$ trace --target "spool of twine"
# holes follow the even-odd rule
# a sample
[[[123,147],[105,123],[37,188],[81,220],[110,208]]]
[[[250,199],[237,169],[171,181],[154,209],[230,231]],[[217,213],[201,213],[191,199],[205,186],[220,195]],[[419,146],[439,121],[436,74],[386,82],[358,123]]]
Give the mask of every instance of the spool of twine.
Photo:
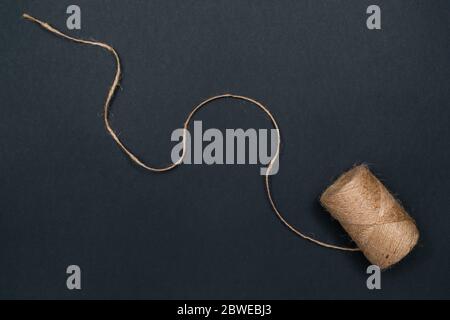
[[[414,221],[386,188],[371,172],[366,165],[359,165],[340,176],[332,185],[325,190],[320,199],[321,203],[342,226],[355,242],[369,261],[383,269],[387,268],[398,262],[410,252],[417,243],[419,236],[419,232]]]

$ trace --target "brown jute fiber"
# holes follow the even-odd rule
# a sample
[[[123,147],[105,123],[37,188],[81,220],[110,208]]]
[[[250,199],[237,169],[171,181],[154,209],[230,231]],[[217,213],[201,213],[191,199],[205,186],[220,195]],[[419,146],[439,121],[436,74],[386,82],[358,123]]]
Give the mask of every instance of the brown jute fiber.
[[[186,153],[187,130],[193,117],[200,109],[217,100],[224,99],[232,99],[245,101],[257,107],[267,115],[277,133],[277,148],[274,156],[269,163],[264,179],[265,190],[271,207],[281,222],[297,235],[320,246],[345,251],[360,251],[360,248],[348,248],[330,244],[320,241],[305,234],[289,223],[285,219],[279,210],[272,195],[270,184],[270,178],[273,167],[279,156],[281,139],[279,127],[273,115],[265,105],[251,98],[239,95],[229,94],[218,95],[207,99],[196,106],[188,115],[184,123],[183,148],[182,154],[176,162],[164,167],[156,167],[145,164],[121,141],[109,123],[109,112],[112,99],[119,85],[121,74],[121,65],[119,55],[113,47],[101,42],[79,39],[65,34],[46,23],[27,14],[23,14],[24,18],[37,24],[46,30],[60,37],[74,42],[103,48],[112,54],[116,63],[116,71],[113,82],[108,92],[103,109],[103,118],[106,129],[115,142],[128,157],[137,165],[152,172],[165,172],[173,169],[182,163]],[[361,225],[360,221],[366,221],[359,216],[364,214],[364,204],[359,208],[358,215],[351,213],[345,218],[345,208],[349,210],[353,208],[339,203],[337,213],[330,210],[335,210],[334,200],[331,200],[331,206],[326,205],[334,217],[338,219],[353,239],[360,247],[371,262],[381,262],[380,267],[388,266],[387,261],[394,263],[398,261],[406,254],[403,245],[404,241],[398,241],[399,238],[407,240],[413,234],[410,229],[403,228],[395,229],[396,224],[390,225],[390,229],[386,228],[383,234],[385,238],[369,236],[369,228],[366,224]],[[383,219],[375,220],[373,211],[369,211],[367,221],[376,222],[369,226],[378,230],[377,235],[382,233],[376,228],[387,221]],[[418,239],[408,241],[412,244],[410,250]],[[380,192],[375,187],[367,191]],[[383,194],[383,201],[390,198],[387,195]],[[366,209],[371,209],[374,204],[368,204]],[[382,245],[378,243],[384,241],[389,243]],[[352,216],[359,219],[351,221]],[[388,248],[390,252],[386,253],[384,248]],[[390,221],[397,221],[389,216]],[[357,229],[360,224],[364,229]],[[384,259],[377,258],[384,254]],[[400,211],[405,215],[410,219],[404,211]],[[367,200],[372,200],[370,195]],[[364,197],[359,200],[364,202]],[[401,232],[411,232],[404,234]]]
[[[414,221],[386,188],[371,172],[366,165],[359,165],[345,173],[334,182],[322,195],[320,199],[321,203],[342,226],[348,233],[358,246],[369,261],[383,269],[387,268],[398,262],[410,252],[418,241],[419,233]]]

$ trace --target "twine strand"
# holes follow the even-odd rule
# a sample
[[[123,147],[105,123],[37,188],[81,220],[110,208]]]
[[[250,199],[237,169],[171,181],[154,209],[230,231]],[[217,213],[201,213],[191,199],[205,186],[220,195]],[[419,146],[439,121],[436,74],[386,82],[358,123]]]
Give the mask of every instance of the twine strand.
[[[113,82],[108,92],[103,108],[103,119],[106,129],[116,143],[121,149],[134,163],[148,171],[157,172],[165,172],[174,169],[182,163],[186,153],[186,137],[190,123],[195,114],[202,108],[214,101],[221,99],[235,99],[248,102],[254,105],[264,112],[269,118],[273,126],[277,133],[277,146],[275,154],[269,163],[264,177],[266,193],[270,204],[276,215],[282,223],[297,235],[304,239],[323,247],[344,251],[360,251],[360,248],[351,248],[334,245],[320,241],[305,234],[288,222],[283,216],[279,210],[272,195],[270,184],[270,175],[275,162],[279,158],[281,139],[280,130],[278,124],[273,115],[265,105],[251,98],[244,96],[232,94],[224,94],[211,97],[203,101],[194,108],[188,115],[183,127],[183,147],[181,156],[176,162],[164,167],[155,167],[147,165],[136,156],[120,139],[111,126],[109,120],[110,108],[112,99],[119,85],[121,77],[121,64],[119,56],[115,49],[109,45],[101,42],[80,39],[67,35],[48,24],[28,14],[24,13],[23,18],[37,24],[44,29],[58,36],[71,41],[82,44],[100,47],[108,51],[113,55],[116,65],[116,70]]]

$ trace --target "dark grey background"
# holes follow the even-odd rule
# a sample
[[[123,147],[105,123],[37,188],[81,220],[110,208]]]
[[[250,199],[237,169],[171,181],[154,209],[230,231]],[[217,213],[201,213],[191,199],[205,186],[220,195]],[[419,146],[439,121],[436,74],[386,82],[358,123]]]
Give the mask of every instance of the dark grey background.
[[[82,9],[82,31],[67,31],[65,9],[72,1],[2,1],[0,39],[0,298],[263,298],[286,299],[309,298],[450,298],[449,176],[449,83],[450,77],[449,44],[450,3],[446,1],[165,1],[77,1]],[[190,108],[208,96],[229,92],[250,96],[270,106],[282,129],[283,143],[280,172],[273,180],[274,195],[289,221],[307,233],[329,242],[351,245],[345,233],[318,204],[318,195],[338,174],[359,162],[369,163],[372,169],[401,200],[417,222],[421,233],[420,243],[410,256],[382,275],[382,290],[377,292],[366,289],[366,260],[359,254],[326,250],[296,237],[278,221],[267,202],[258,166],[184,166],[165,174],[153,174],[137,168],[120,151],[104,130],[101,116],[104,99],[113,76],[114,65],[111,56],[101,49],[77,45],[58,38],[19,18],[25,11],[75,36],[98,39],[114,46],[122,56],[124,75],[121,89],[114,101],[112,123],[126,143],[148,162],[160,166],[170,161],[170,132],[181,125]],[[204,121],[204,127],[231,128],[269,128],[268,120],[257,110],[235,101],[221,101],[203,111],[196,118]],[[65,268],[72,263],[82,266],[82,291],[67,291]],[[382,31],[369,31],[366,27],[366,7],[372,3],[382,6]]]

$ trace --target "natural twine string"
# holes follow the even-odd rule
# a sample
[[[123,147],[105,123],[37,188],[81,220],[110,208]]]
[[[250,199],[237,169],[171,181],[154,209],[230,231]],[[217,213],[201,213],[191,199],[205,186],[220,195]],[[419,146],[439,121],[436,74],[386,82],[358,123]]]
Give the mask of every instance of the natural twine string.
[[[353,168],[339,177],[322,195],[320,200],[322,204],[343,227],[355,242],[369,261],[383,269],[387,268],[398,262],[412,250],[419,238],[419,232],[414,221],[387,189],[370,171],[366,165],[360,165]]]
[[[33,22],[39,25],[46,30],[63,38],[77,43],[100,47],[110,52],[114,57],[116,64],[116,71],[113,82],[109,90],[103,109],[103,118],[106,129],[113,139],[122,150],[134,163],[147,170],[154,172],[165,172],[173,169],[182,163],[186,152],[186,135],[191,120],[196,113],[203,107],[214,101],[221,99],[235,99],[245,101],[254,105],[263,111],[269,118],[277,133],[277,146],[275,154],[269,164],[264,178],[266,191],[271,207],[281,222],[293,232],[302,238],[324,247],[345,251],[360,251],[360,248],[348,248],[330,244],[320,241],[305,234],[289,223],[285,219],[278,209],[272,194],[270,184],[270,177],[275,161],[279,158],[281,138],[279,126],[269,109],[259,102],[251,98],[239,95],[230,94],[226,94],[214,96],[205,100],[195,107],[189,114],[183,126],[183,150],[179,160],[165,167],[159,168],[147,165],[143,162],[131,151],[125,146],[111,126],[109,120],[109,114],[111,101],[117,88],[118,88],[121,76],[121,64],[119,56],[115,49],[109,45],[101,42],[85,40],[77,38],[67,35],[48,24],[27,14],[23,14],[23,18]]]

